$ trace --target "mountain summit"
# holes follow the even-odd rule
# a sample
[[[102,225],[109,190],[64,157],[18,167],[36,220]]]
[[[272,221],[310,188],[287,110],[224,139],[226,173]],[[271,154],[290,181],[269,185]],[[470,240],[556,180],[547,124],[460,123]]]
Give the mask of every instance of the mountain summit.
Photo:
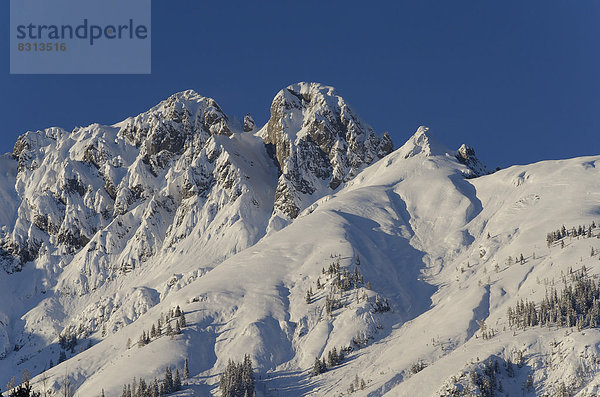
[[[58,128],[25,133],[17,140],[12,154],[0,158],[0,190],[3,201],[0,226],[0,384],[29,371],[35,390],[63,390],[66,383],[80,396],[126,394],[148,395],[148,384],[164,395],[219,395],[241,391],[267,397],[282,392],[289,396],[354,394],[364,396],[465,395],[599,394],[598,290],[593,281],[598,272],[597,185],[600,156],[512,167],[491,174],[467,144],[453,152],[438,141],[427,127],[421,127],[396,151],[388,134],[376,134],[331,86],[299,82],[278,92],[272,102],[270,120],[258,127],[251,116],[232,118],[212,99],[190,90],[177,93],[146,112],[108,127],[96,124],[68,131]]]
[[[393,144],[387,132],[381,138],[375,134],[371,127],[364,123],[333,88],[316,83],[299,83],[291,85],[277,93],[271,105],[271,116],[267,124],[260,133],[273,150],[281,175],[278,182],[275,200],[275,212],[284,217],[295,218],[301,210],[307,207],[313,201],[309,197],[314,194],[321,195],[337,188],[345,181],[351,178],[364,166],[368,165],[393,151]]]

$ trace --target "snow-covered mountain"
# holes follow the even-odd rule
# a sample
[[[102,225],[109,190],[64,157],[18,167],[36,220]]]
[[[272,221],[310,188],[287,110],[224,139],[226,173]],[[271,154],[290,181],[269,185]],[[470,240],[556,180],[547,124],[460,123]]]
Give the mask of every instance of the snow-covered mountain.
[[[557,395],[561,392],[591,396],[600,392],[600,334],[594,324],[600,324],[599,296],[581,280],[594,280],[600,272],[599,249],[600,156],[516,166],[491,174],[467,144],[450,151],[423,126],[396,151],[388,134],[377,135],[332,88],[314,83],[298,83],[281,90],[274,98],[268,123],[260,129],[249,114],[237,123],[212,100],[189,90],[176,94],[144,113],[111,126],[93,125],[68,132],[57,127],[23,134],[12,152],[0,159],[1,222],[0,319],[0,386],[28,369],[35,389],[60,391],[66,380],[77,396],[120,396],[125,384],[163,380],[167,366],[182,375],[187,358],[189,373],[177,395],[219,395],[219,378],[231,359],[240,362],[247,353],[253,365],[257,396],[341,395],[377,396],[490,395]],[[533,319],[548,312],[552,322],[541,327]]]

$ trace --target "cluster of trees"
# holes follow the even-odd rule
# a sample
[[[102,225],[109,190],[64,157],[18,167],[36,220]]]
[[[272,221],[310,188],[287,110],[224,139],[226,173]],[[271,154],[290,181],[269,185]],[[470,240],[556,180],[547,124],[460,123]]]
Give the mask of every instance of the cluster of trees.
[[[325,308],[327,315],[331,315],[333,311],[343,306],[340,300],[336,299],[332,294],[331,296],[327,296],[325,300]]]
[[[515,307],[509,307],[507,314],[509,325],[519,328],[524,328],[539,325],[553,325],[570,327],[576,326],[580,329],[600,326],[600,287],[587,274],[587,270],[584,265],[579,271],[573,271],[570,267],[568,277],[564,275],[565,288],[559,293],[552,287],[543,300],[537,305],[532,302],[520,300]]]
[[[348,393],[350,394],[355,392],[356,391],[360,390],[364,390],[366,386],[366,384],[363,378],[359,378],[357,373],[354,379],[354,380],[350,385],[348,389]]]
[[[499,383],[496,375],[500,373],[498,362],[495,357],[493,361],[491,357],[484,364],[479,372],[476,368],[471,371],[470,376],[472,384],[479,390],[482,397],[491,397],[495,396],[495,390],[502,391],[502,384]]]
[[[59,345],[61,350],[58,359],[58,363],[61,363],[67,359],[67,351],[70,351],[71,355],[75,353],[75,348],[79,342],[76,334],[71,331],[70,327],[67,327],[63,333],[59,334]],[[88,342],[84,349],[92,348],[93,343],[91,339],[88,339]],[[49,368],[52,368],[54,365],[53,360],[50,360],[49,364]],[[81,335],[83,327],[80,325],[80,335]],[[84,350],[81,346],[80,352]]]
[[[348,271],[348,269],[340,267],[340,256],[338,256],[336,261],[329,266],[328,269],[323,268],[321,272],[329,278],[333,278],[332,284],[338,291],[347,291],[351,289],[356,289],[360,286],[365,284],[363,277],[358,269],[360,263],[360,259],[357,254],[356,261],[356,266],[352,272]],[[320,279],[317,282],[317,287],[320,288]]]
[[[499,363],[498,357],[492,356],[486,360],[477,364],[472,370],[468,372],[468,376],[461,375],[461,381],[453,377],[453,385],[447,389],[444,395],[456,397],[463,396],[472,396],[493,397],[497,395],[504,395],[504,389],[501,380],[503,374],[502,368],[504,368],[504,376],[511,378],[515,378],[515,372],[513,364],[510,359],[503,361],[502,367]],[[522,383],[522,393],[533,391],[533,378],[530,373]],[[460,383],[462,387],[457,386]]]
[[[419,360],[411,365],[410,369],[410,373],[414,375],[415,374],[421,371],[427,367],[427,364],[423,361]]]
[[[515,259],[514,260],[512,256],[508,256],[506,263],[506,265],[510,267],[511,266],[515,263],[518,263],[522,265],[525,264],[525,259],[522,253],[521,254],[515,257]]]
[[[231,360],[230,359],[224,373],[220,377],[219,387],[222,397],[251,397],[255,396],[255,392],[254,383],[252,363],[249,355],[245,355],[244,359],[241,363],[237,363]]]
[[[77,337],[75,333],[71,333],[70,327],[67,327],[65,331],[59,335],[59,345],[61,349],[59,354],[58,363],[61,363],[67,359],[66,351],[70,351],[72,355],[75,351],[75,346],[77,345],[78,341]],[[52,367],[53,363],[51,359],[49,366]]]
[[[8,392],[8,397],[41,397],[41,393],[33,390],[30,384],[30,375],[29,370],[25,369],[22,375],[21,383],[15,387],[15,380],[14,376],[11,378],[6,387]],[[0,397],[3,397],[3,395],[0,391]]]
[[[369,298],[365,290],[362,295],[362,298],[359,294],[359,288],[364,286],[367,290],[371,288],[370,282],[365,282],[363,275],[359,272],[360,260],[358,255],[356,256],[354,270],[350,271],[346,268],[341,268],[340,263],[341,255],[330,256],[337,259],[326,269],[322,267],[322,274],[326,276],[328,280],[331,279],[332,290],[330,291],[329,295],[325,297],[325,310],[328,315],[331,315],[333,311],[344,306],[342,300],[344,292],[354,289],[356,293],[355,298],[357,303],[360,303],[361,299],[366,301]],[[373,313],[390,311],[390,306],[388,300],[377,295],[373,304]],[[306,294],[305,299],[308,304],[313,303],[313,291],[311,286]],[[317,278],[317,289],[323,289],[326,285],[321,283],[320,278]],[[339,300],[335,297],[338,292],[340,296]]]
[[[491,339],[492,338],[496,335],[497,331],[492,328],[488,328],[485,322],[485,320],[481,320],[479,323],[482,338],[485,340]]]
[[[9,394],[7,395],[10,397],[41,397],[41,393],[39,392],[33,391],[31,386],[28,381],[26,382],[21,384],[15,388],[11,390]],[[0,397],[3,397],[2,393],[0,393]]]
[[[342,363],[345,358],[345,353],[351,350],[349,348],[341,347],[338,352],[338,349],[334,347],[333,349],[329,350],[327,354],[320,359],[319,357],[315,357],[312,374],[314,375],[318,375],[324,372],[328,369],[338,365]]]
[[[387,298],[384,298],[380,297],[377,293],[376,297],[375,302],[373,305],[373,312],[378,313],[386,312],[390,310],[390,307],[389,302]]]
[[[121,397],[156,397],[165,396],[175,392],[181,390],[183,384],[181,375],[178,369],[175,369],[174,375],[170,367],[166,367],[164,377],[160,381],[156,378],[151,382],[147,383],[142,377],[138,381],[134,376],[132,383],[124,385]],[[183,372],[183,379],[189,378],[188,360],[186,357]]]
[[[549,247],[554,243],[566,237],[586,237],[591,238],[593,235],[593,229],[597,227],[594,221],[590,225],[586,226],[579,225],[578,227],[573,226],[571,229],[567,229],[564,225],[561,228],[547,234],[546,240]],[[564,246],[564,241],[562,241],[560,245]]]
[[[157,339],[163,335],[163,326],[164,328],[164,334],[172,337],[175,335],[181,334],[181,330],[187,326],[187,324],[184,312],[183,312],[178,305],[176,308],[169,311],[166,316],[161,313],[161,317],[157,320],[157,323],[152,325],[150,331],[143,331],[139,338],[137,343],[138,347],[142,347],[150,343],[153,339]],[[131,339],[128,339],[127,344],[128,350],[131,346]],[[171,321],[174,317],[176,319],[174,328],[171,324]]]
[[[70,350],[72,354],[73,353],[74,353],[75,346],[76,346],[78,342],[77,337],[73,332],[72,334],[69,327],[67,327],[64,333],[60,334],[59,337],[59,344],[61,349],[64,350]]]
[[[352,344],[358,348],[365,347],[368,345],[368,340],[367,336],[357,333],[355,337],[352,338]]]

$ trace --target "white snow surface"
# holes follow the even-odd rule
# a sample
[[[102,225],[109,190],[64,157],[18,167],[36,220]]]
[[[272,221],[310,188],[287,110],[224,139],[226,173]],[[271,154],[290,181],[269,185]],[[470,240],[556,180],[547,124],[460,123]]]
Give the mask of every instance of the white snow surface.
[[[218,395],[218,379],[230,358],[239,361],[248,353],[255,366],[257,396],[334,396],[346,394],[356,375],[366,382],[353,396],[441,396],[453,380],[492,355],[507,359],[524,350],[524,364],[515,377],[503,380],[506,395],[521,395],[523,380],[531,373],[535,387],[524,395],[551,394],[562,381],[578,396],[600,393],[600,330],[544,327],[509,329],[505,311],[523,298],[539,302],[546,292],[545,280],[560,282],[562,272],[585,265],[592,276],[600,274],[599,254],[590,257],[590,248],[600,251],[599,229],[594,229],[594,238],[570,239],[564,248],[546,245],[546,234],[563,226],[600,224],[600,155],[511,167],[479,178],[465,178],[469,170],[423,126],[399,149],[364,168],[334,191],[319,190],[296,218],[267,233],[274,218],[273,199],[279,176],[259,133],[238,131],[212,100],[186,90],[145,113],[113,126],[94,125],[69,132],[56,128],[24,135],[28,156],[1,157],[3,263],[7,271],[0,270],[0,386],[29,369],[35,389],[43,390],[43,378],[57,391],[66,373],[78,396],[119,396],[124,384],[140,378],[162,378],[166,365],[182,370],[185,357],[190,361],[190,377],[178,395]],[[334,282],[321,272],[339,259],[340,267],[363,274],[365,284],[335,296],[342,304],[328,316],[324,307]],[[141,348],[136,345],[140,335],[178,304],[188,320],[180,335],[159,337]],[[316,377],[311,375],[314,359],[343,346],[354,346],[341,364]],[[58,335],[68,329],[79,337],[79,343],[59,365]],[[29,247],[35,242],[37,256],[19,264],[7,242]],[[59,238],[64,229],[87,236],[79,245],[63,244]],[[479,329],[481,320],[498,332],[492,339],[482,339]],[[375,312],[376,299],[388,299],[391,311]],[[301,115],[292,112],[285,123],[302,125]],[[525,264],[506,265],[508,257],[525,256]],[[187,138],[180,146],[172,132],[186,130]],[[589,371],[582,385],[576,371],[581,364]],[[420,361],[428,366],[414,375],[410,367]],[[351,341],[358,336],[367,341],[360,349]],[[92,166],[87,152],[102,154]],[[315,293],[310,304],[304,298],[309,288]],[[112,184],[112,198],[105,186]]]

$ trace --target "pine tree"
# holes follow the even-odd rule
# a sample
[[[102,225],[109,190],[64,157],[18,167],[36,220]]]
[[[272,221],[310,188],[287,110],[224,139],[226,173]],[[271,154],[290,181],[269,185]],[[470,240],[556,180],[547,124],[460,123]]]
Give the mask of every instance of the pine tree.
[[[312,375],[315,376],[320,374],[324,372],[324,368],[321,360],[317,357],[316,356],[315,361],[313,367]]]
[[[312,294],[310,290],[307,290],[305,298],[306,303],[308,304],[312,303]]]
[[[189,367],[188,358],[186,358],[184,364],[183,378],[186,379],[190,378],[189,377]]]
[[[242,383],[244,386],[245,391],[248,396],[254,396],[254,385],[253,372],[252,363],[249,355],[246,353],[242,366]]]
[[[181,380],[178,369],[176,369],[175,376],[173,382],[173,386],[174,390],[172,391],[177,391],[181,389],[182,383],[181,385]]]
[[[186,317],[185,319],[185,315],[182,311],[180,318],[181,328],[185,328],[187,326]]]
[[[158,382],[159,381],[155,378],[152,386],[152,390],[151,393],[152,397],[158,397],[160,394],[160,390]]]
[[[337,353],[334,357],[334,352],[331,350],[329,350],[327,354],[327,367],[331,368],[337,364]]]
[[[173,378],[172,374],[171,369],[170,367],[166,367],[165,374],[164,385],[165,389],[165,393],[168,394],[172,393],[174,391],[173,386],[174,386],[173,382]]]
[[[137,394],[138,397],[146,397],[149,393],[149,391],[146,383],[144,379],[142,378],[140,378]]]

